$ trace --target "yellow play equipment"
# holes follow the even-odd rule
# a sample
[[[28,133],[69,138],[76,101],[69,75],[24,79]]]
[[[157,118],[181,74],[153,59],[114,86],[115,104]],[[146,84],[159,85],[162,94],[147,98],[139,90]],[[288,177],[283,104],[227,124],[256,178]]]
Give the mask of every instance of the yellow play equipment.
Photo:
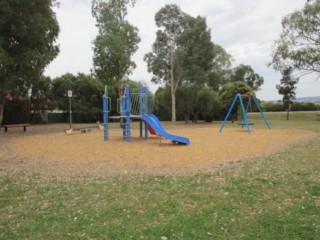
[[[86,133],[91,132],[91,129],[94,129],[103,130],[103,126],[101,125],[99,121],[97,121],[96,126],[91,126],[78,128],[74,128],[64,129],[64,132],[69,135],[73,133],[73,131],[78,131],[82,133]]]

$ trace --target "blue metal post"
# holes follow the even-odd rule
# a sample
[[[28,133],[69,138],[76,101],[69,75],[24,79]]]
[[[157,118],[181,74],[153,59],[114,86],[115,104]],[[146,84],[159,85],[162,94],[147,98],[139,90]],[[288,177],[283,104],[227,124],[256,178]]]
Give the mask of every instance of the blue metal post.
[[[148,93],[147,95],[148,91],[147,86],[144,86],[143,89],[144,103],[145,101],[143,108],[144,106],[143,113],[145,114],[149,114],[148,109]],[[145,139],[148,139],[148,124],[149,123],[145,122]]]
[[[143,90],[141,86],[139,89],[139,114],[141,118],[140,121],[140,137],[143,137],[143,132],[142,128],[143,130],[142,123],[143,125],[142,116],[143,112],[142,111],[142,100],[143,102],[142,98]]]
[[[143,89],[141,86],[139,89],[139,115],[142,115],[143,113],[143,108],[142,110],[143,102]]]
[[[146,114],[151,114],[149,113],[148,104],[148,91],[147,86],[144,86],[143,89],[144,99],[145,101],[144,108],[143,112]]]
[[[271,128],[267,120],[260,107],[258,103],[258,102],[254,96],[253,99],[259,111],[262,116],[262,117],[264,120],[269,129],[271,129]]]
[[[247,116],[246,111],[244,107],[242,99],[240,94],[239,93],[239,98],[241,107],[243,114],[245,123],[248,130],[248,134],[252,133],[251,132],[250,127]]]
[[[131,123],[130,114],[131,110],[130,101],[130,91],[129,86],[126,86],[125,91],[125,119],[126,121],[125,126],[126,138],[129,143],[131,141],[130,130],[130,121]]]
[[[230,107],[226,117],[225,118],[223,123],[221,127],[219,132],[221,133],[229,117],[238,97],[241,98],[240,94],[238,93],[235,97],[231,105],[231,107]]]
[[[103,121],[104,125],[103,123],[104,129],[104,141],[107,141],[109,139],[108,128],[108,98],[105,94],[103,97]]]
[[[249,108],[251,104],[251,97],[250,97],[247,104],[246,108],[246,112],[250,111],[249,110]]]

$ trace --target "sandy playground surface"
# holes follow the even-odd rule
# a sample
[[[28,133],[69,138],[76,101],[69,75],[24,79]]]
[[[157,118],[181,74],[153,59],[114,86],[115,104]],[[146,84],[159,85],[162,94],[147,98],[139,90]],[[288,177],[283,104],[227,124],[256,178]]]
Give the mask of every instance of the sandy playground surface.
[[[129,143],[121,139],[121,131],[110,131],[110,141],[103,141],[103,131],[93,130],[89,133],[75,132],[71,135],[66,135],[63,131],[64,125],[33,126],[28,128],[26,133],[19,129],[10,129],[6,134],[1,128],[0,139],[0,175],[6,173],[14,171],[22,171],[39,174],[39,176],[50,176],[58,178],[71,178],[85,175],[92,176],[110,176],[132,174],[155,174],[159,175],[168,174],[186,174],[198,172],[210,172],[218,166],[226,162],[266,156],[282,150],[289,146],[301,143],[319,136],[317,133],[297,130],[253,129],[251,135],[247,134],[246,129],[225,127],[221,135],[219,132],[219,125],[194,124],[184,125],[180,124],[175,126],[171,125],[165,126],[169,132],[190,138],[191,146],[174,145],[169,141],[152,135],[148,140],[140,139],[137,127],[132,132],[133,140]]]

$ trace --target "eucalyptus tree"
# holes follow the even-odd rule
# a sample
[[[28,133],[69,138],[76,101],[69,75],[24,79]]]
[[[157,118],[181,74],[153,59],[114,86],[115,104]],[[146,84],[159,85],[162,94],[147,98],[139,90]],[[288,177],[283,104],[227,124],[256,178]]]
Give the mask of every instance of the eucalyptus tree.
[[[51,78],[46,76],[41,76],[40,79],[32,84],[32,87],[29,92],[30,105],[30,120],[31,122],[36,113],[44,113],[44,112],[49,110],[53,110],[56,106],[55,98],[52,89],[53,89],[52,82]]]
[[[211,65],[213,55],[210,31],[207,27],[205,18],[199,17],[194,18],[181,11],[177,5],[166,5],[157,12],[155,16],[155,20],[156,24],[159,29],[156,34],[156,39],[152,46],[152,52],[147,53],[144,58],[148,66],[148,71],[153,73],[152,82],[157,83],[165,83],[169,85],[171,90],[171,100],[172,122],[176,122],[176,93],[177,89],[182,83],[199,82],[205,82],[206,77]]]
[[[299,71],[299,76],[311,73],[315,73],[319,79],[320,69],[320,0],[315,0],[306,2],[303,9],[295,11],[292,13],[284,17],[282,21],[282,32],[279,39],[274,42],[272,57],[272,61],[268,64],[277,71],[283,71],[290,67],[293,71],[295,70]]]
[[[240,64],[232,70],[230,78],[230,81],[233,82],[241,81],[249,85],[254,91],[258,91],[260,88],[260,87],[264,82],[264,78],[258,74],[254,72],[254,71],[251,66],[242,64]]]
[[[214,57],[214,46],[211,40],[211,33],[207,26],[206,20],[204,17],[196,16],[198,17],[193,17],[186,15],[182,20],[183,31],[184,30],[178,39],[178,47],[175,53],[175,60],[174,64],[179,67],[177,69],[178,75],[184,83],[193,83],[201,85],[207,83],[208,74],[212,68],[212,64]]]
[[[0,3],[0,124],[3,116],[3,108],[7,98],[13,95],[26,95],[34,83],[41,80],[45,67],[56,57],[59,52],[59,47],[56,43],[59,31],[59,26],[53,8],[56,4],[55,0],[29,1],[31,0],[1,0]]]
[[[136,0],[93,0],[92,5],[92,14],[96,19],[97,23],[96,25],[99,31],[98,35],[94,41],[93,72],[103,83],[111,85],[118,84],[118,91],[119,99],[122,95],[123,87],[123,81],[127,80],[132,71],[136,66],[136,65],[131,58],[133,54],[137,51],[140,40],[138,33],[138,29],[129,23],[126,19],[128,12],[128,6],[134,7]]]
[[[225,114],[226,114],[232,103],[237,93],[244,94],[253,94],[253,91],[251,87],[246,83],[242,81],[235,81],[237,82],[232,82],[225,85],[224,85],[219,93],[220,98],[222,102]],[[239,106],[239,104],[236,104],[233,109],[231,115],[231,117],[232,123],[236,117],[237,119],[237,114]]]
[[[298,83],[299,79],[295,77],[292,76],[293,69],[290,67],[287,68],[282,70],[282,77],[280,81],[280,84],[277,84],[276,87],[278,90],[279,94],[283,95],[283,104],[284,106],[287,110],[287,120],[289,120],[289,117],[290,105],[295,98],[296,94],[295,89],[296,91],[296,84]]]
[[[184,119],[187,124],[189,120],[191,120],[196,123],[199,118],[206,121],[212,121],[214,117],[217,117],[221,111],[221,102],[216,92],[210,87],[201,86],[197,84],[187,84],[189,85],[184,85],[178,88],[177,93],[177,114],[180,119]]]
[[[170,91],[170,87],[167,85],[163,86],[165,87],[159,87],[155,93],[154,107],[154,111],[157,116],[162,120],[169,121],[171,117],[171,105],[170,96],[171,98]]]
[[[87,121],[98,120],[101,114],[102,104],[101,99],[103,92],[103,86],[101,82],[96,78],[91,75],[80,73],[74,75],[70,73],[67,73],[52,80],[52,86],[53,84],[52,90],[55,98],[54,100],[59,109],[64,111],[64,114],[68,112],[70,108],[69,101],[67,94],[68,90],[73,90],[72,103],[72,112],[75,113],[74,120],[79,121]],[[66,117],[70,114],[65,114]]]
[[[230,79],[231,73],[231,64],[233,59],[231,55],[227,53],[225,49],[219,45],[214,43],[213,48],[213,54],[212,67],[210,73],[209,71],[208,79],[208,83],[207,81],[208,86],[212,88],[214,91],[218,92],[223,85],[227,83]]]
[[[174,56],[175,52],[178,47],[178,38],[181,34],[183,30],[181,22],[185,15],[180,8],[176,5],[166,5],[157,12],[155,16],[155,22],[157,27],[160,28],[156,33],[156,39],[152,47],[153,52],[146,54],[144,58],[148,65],[148,71],[153,73],[152,82],[157,83],[168,82],[168,84],[171,88],[171,100],[172,122],[176,122],[175,97],[175,93],[177,89],[179,83],[181,79],[178,78],[175,73],[177,72],[174,65]]]

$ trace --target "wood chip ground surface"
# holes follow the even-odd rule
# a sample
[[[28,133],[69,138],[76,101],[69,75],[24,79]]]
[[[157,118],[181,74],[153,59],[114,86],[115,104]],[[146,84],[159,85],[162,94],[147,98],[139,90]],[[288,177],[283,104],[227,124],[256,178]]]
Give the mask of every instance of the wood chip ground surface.
[[[158,175],[187,174],[199,172],[210,172],[218,166],[227,162],[267,156],[282,150],[290,146],[298,144],[320,136],[317,133],[297,130],[253,129],[250,135],[242,128],[226,128],[219,134],[219,125],[171,125],[165,126],[170,133],[190,138],[191,146],[176,145],[165,139],[161,139],[156,136],[152,136],[147,140],[139,138],[138,126],[132,130],[132,139],[130,143],[121,139],[121,130],[116,128],[110,132],[110,141],[103,141],[103,131],[93,130],[89,133],[82,133],[78,132],[68,135],[63,132],[63,125],[36,126],[30,127],[26,133],[18,130],[13,130],[7,133],[0,132],[0,174],[7,173],[11,171],[24,171],[28,173],[35,173],[41,176],[53,176],[59,178],[72,178],[85,175],[99,177],[132,174],[153,174]]]

